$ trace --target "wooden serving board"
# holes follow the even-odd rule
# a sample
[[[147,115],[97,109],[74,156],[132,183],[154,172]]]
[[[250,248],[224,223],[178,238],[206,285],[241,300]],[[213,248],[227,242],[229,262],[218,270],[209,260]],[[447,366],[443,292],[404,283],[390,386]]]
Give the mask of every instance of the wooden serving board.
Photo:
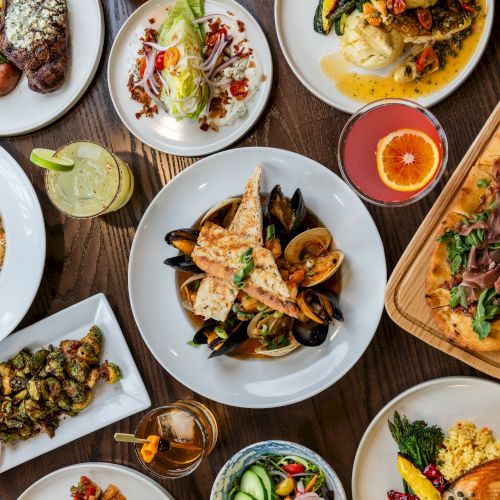
[[[432,346],[495,378],[500,379],[500,352],[471,352],[456,346],[442,336],[432,318],[425,299],[425,285],[427,270],[434,244],[438,236],[439,224],[449,211],[457,193],[472,167],[479,162],[485,165],[493,165],[495,155],[500,157],[500,103],[499,103],[459,165],[406,249],[390,277],[386,290],[385,299],[386,310],[392,319],[405,330]]]

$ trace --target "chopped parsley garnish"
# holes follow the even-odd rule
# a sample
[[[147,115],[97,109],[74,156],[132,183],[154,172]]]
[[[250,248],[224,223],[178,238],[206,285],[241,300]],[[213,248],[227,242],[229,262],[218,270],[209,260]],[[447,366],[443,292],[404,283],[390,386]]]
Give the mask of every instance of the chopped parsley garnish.
[[[253,249],[250,247],[239,257],[239,261],[242,265],[236,274],[232,276],[231,280],[235,287],[239,289],[243,289],[245,285],[245,279],[250,273],[254,267],[254,263],[252,257],[252,253]]]

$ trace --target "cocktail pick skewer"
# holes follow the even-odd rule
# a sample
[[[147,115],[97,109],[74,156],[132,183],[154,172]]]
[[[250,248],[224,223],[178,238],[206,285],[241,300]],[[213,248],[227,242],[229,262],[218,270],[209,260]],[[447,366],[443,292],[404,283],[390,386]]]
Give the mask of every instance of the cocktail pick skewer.
[[[192,450],[201,451],[201,448],[197,446],[191,445],[187,443],[178,443],[170,441],[160,438],[159,447],[159,451],[166,451],[170,448],[176,448],[188,450]],[[114,440],[117,442],[125,442],[139,444],[143,444],[148,443],[148,439],[137,438],[134,434],[118,433],[114,433]]]

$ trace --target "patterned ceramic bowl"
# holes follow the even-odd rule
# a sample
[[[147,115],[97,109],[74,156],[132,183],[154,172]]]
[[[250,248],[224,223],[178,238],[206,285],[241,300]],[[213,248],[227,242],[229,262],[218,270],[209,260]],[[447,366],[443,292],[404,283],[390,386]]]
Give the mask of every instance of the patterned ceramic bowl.
[[[283,455],[296,455],[316,464],[325,473],[326,483],[329,490],[335,492],[335,500],[347,500],[346,494],[338,476],[325,460],[313,451],[301,445],[292,442],[271,440],[257,443],[249,446],[241,450],[230,459],[226,463],[219,473],[212,488],[210,500],[229,500],[229,492],[235,480],[241,476],[246,469],[261,457],[268,454]]]

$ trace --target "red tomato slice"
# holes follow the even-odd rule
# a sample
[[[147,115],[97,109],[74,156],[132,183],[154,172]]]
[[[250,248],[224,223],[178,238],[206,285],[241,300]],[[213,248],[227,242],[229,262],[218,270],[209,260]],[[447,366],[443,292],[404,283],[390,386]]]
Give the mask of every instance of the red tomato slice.
[[[417,8],[416,11],[418,20],[420,23],[426,30],[430,30],[432,25],[432,16],[428,8]]]
[[[245,81],[241,80],[239,81],[235,81],[230,85],[230,89],[229,89],[231,94],[235,99],[240,100],[244,99],[248,94],[248,89],[247,84]]]
[[[420,74],[426,67],[430,65],[434,66],[439,64],[439,60],[437,54],[431,46],[427,46],[419,56],[416,61],[416,69]]]
[[[294,463],[283,466],[283,468],[289,475],[297,474],[301,473],[305,471],[305,469],[304,465],[295,463]]]
[[[209,47],[213,47],[216,45],[218,38],[223,36],[227,39],[227,32],[226,28],[221,28],[208,37],[207,44]]]
[[[472,6],[468,5],[468,3],[463,0],[459,0],[459,4],[461,8],[465,11],[469,13],[473,13],[475,12],[475,8]]]
[[[159,52],[156,57],[155,60],[155,66],[158,71],[162,71],[164,68],[164,58],[165,52]]]

